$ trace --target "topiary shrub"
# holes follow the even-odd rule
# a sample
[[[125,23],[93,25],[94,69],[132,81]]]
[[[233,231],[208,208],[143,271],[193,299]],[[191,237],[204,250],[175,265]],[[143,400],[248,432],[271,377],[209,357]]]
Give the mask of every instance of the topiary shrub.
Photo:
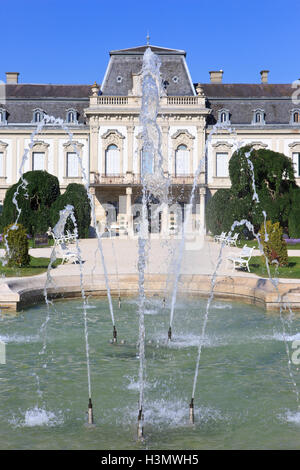
[[[300,189],[298,188],[297,188],[292,191],[291,196],[291,209],[288,218],[288,228],[289,238],[300,238]]]
[[[28,240],[25,227],[20,224],[15,225],[11,224],[4,229],[3,235],[3,239],[5,243],[6,258],[8,263],[8,266],[13,267],[22,267],[30,265],[30,257],[28,253]]]
[[[68,205],[72,205],[74,208],[74,215],[76,220],[79,238],[88,238],[89,234],[89,229],[91,221],[91,211],[90,204],[86,189],[82,184],[72,183],[68,185],[64,194],[60,195],[51,207],[50,211],[51,221],[51,226],[54,227],[59,219],[59,211],[63,209]],[[64,230],[74,232],[74,225],[69,216]]]
[[[29,171],[22,176],[28,183],[27,188],[20,187],[21,179],[15,184],[7,190],[4,201],[3,212],[0,221],[0,226],[1,230],[8,225],[14,223],[18,214],[16,207],[13,201],[14,195],[19,187],[19,190],[16,199],[21,212],[18,222],[22,224],[26,229],[27,233],[33,236],[38,233],[46,232],[51,222],[50,215],[50,207],[60,194],[59,182],[56,177],[44,171]]]
[[[288,266],[288,256],[287,247],[286,243],[283,238],[283,230],[278,221],[272,225],[272,221],[266,221],[266,230],[268,237],[266,237],[265,229],[265,225],[262,223],[260,230],[261,240],[264,252],[269,262],[271,263],[276,260],[280,266]]]

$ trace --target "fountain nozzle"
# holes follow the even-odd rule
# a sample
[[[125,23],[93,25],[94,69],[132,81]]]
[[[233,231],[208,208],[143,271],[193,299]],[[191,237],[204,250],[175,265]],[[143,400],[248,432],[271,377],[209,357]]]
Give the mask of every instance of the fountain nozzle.
[[[144,430],[143,425],[144,417],[143,413],[142,408],[140,408],[138,416],[138,428],[137,432],[138,438],[139,440],[143,440],[144,436]]]
[[[168,340],[170,341],[172,338],[172,330],[170,325],[168,332]]]
[[[113,327],[113,342],[116,343],[117,341],[117,331],[115,325]]]
[[[194,400],[192,397],[191,400],[189,407],[189,413],[190,423],[193,424],[194,424]]]
[[[94,423],[93,414],[93,407],[92,403],[91,398],[89,398],[88,407],[88,424],[92,425]]]
[[[121,298],[119,295],[118,302],[119,310],[121,307]]]

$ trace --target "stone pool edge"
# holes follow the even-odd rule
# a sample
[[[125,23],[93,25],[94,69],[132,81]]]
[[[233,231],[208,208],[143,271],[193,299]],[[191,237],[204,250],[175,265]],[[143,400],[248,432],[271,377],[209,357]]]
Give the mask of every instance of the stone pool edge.
[[[278,311],[280,307],[278,300],[278,294],[269,279],[234,274],[217,276],[214,291],[215,299],[236,300],[257,305],[268,311]],[[22,278],[13,278],[0,285],[0,310],[14,312],[44,301],[44,288],[46,280],[45,274],[37,276]],[[211,274],[182,274],[179,279],[178,292],[201,297],[208,297],[211,287]],[[56,299],[81,297],[80,280],[79,275],[69,275],[53,279],[58,285],[47,289],[48,299]],[[122,297],[138,295],[138,274],[119,274],[118,278],[114,275],[109,275],[109,281],[112,297],[118,296],[120,291]],[[278,284],[278,288],[282,299],[281,305],[289,304],[293,311],[300,311],[300,281],[291,279],[285,280],[280,279]],[[145,274],[145,291],[147,295],[153,295],[164,296],[166,292],[166,282],[171,278],[166,274]],[[84,276],[84,289],[87,296],[103,296],[107,295],[104,275],[97,275],[93,276]]]

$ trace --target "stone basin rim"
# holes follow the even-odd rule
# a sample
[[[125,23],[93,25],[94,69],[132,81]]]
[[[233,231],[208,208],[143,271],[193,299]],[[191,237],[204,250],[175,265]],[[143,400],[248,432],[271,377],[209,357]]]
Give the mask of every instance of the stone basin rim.
[[[235,273],[231,275],[217,275],[213,296],[217,299],[240,301],[260,306],[267,311],[278,311],[281,305],[289,303],[292,310],[300,312],[300,281],[296,279],[280,280],[278,288],[283,301],[278,302],[278,295],[269,279],[257,277],[241,276]],[[45,302],[44,295],[45,273],[37,276],[22,278],[13,278],[0,285],[0,310],[15,312],[39,303]],[[211,274],[181,274],[179,279],[178,294],[184,294],[208,298],[211,288]],[[80,275],[60,276],[58,286],[47,288],[48,298],[52,300],[75,298],[81,298]],[[113,297],[118,297],[120,291],[121,297],[136,296],[138,292],[138,274],[130,274],[109,275],[110,290]],[[166,274],[150,274],[145,274],[145,291],[147,295],[163,297],[166,293],[166,280],[171,278]],[[87,296],[103,297],[107,295],[104,275],[97,275],[93,277],[84,275],[84,289]]]

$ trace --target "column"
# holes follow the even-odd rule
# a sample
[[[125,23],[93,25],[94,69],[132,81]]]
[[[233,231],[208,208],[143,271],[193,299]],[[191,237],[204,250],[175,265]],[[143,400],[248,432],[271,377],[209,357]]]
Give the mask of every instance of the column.
[[[206,232],[205,225],[205,204],[206,188],[204,187],[200,187],[199,191],[200,197],[200,205],[199,224],[199,232],[204,236]]]
[[[162,135],[162,146],[163,166],[163,171],[165,176],[168,176],[169,173],[168,168],[168,141],[169,129],[169,125],[167,124],[163,124],[161,125]]]
[[[127,167],[127,177],[131,179],[133,172],[133,140],[134,126],[132,125],[128,125],[127,128],[127,162],[128,160]]]
[[[128,230],[128,235],[129,237],[133,237],[133,226],[132,207],[132,189],[131,187],[127,187],[126,190],[126,214]]]
[[[167,239],[169,237],[169,233],[168,229],[169,225],[169,215],[168,204],[164,203],[162,203],[161,206],[162,210],[161,221],[161,236],[163,239]]]
[[[98,117],[96,116],[91,116],[90,119],[90,156],[89,154],[90,162],[90,172],[92,172],[95,174],[99,173],[98,172],[98,154],[99,126]],[[93,177],[92,176],[91,181],[93,181]]]
[[[206,170],[205,149],[205,117],[201,116],[199,119],[199,125],[197,125],[197,137],[198,141],[197,152],[197,168],[199,165],[201,160],[203,159],[202,164],[200,175],[200,184],[205,184],[206,182]]]

